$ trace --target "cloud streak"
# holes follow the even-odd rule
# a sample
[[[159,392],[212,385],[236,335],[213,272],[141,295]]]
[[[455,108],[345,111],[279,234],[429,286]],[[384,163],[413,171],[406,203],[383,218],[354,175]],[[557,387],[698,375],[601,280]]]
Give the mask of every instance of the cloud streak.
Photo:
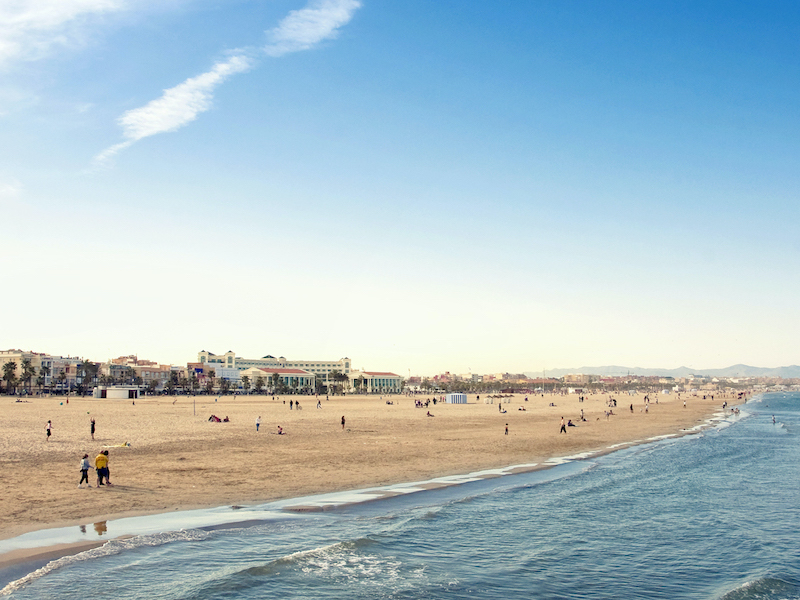
[[[121,0],[2,0],[0,4],[0,66],[5,66],[17,60],[35,60],[47,55],[57,46],[65,46],[81,42],[83,37],[83,26],[94,17],[104,14],[126,10],[126,4]]]
[[[237,54],[222,62],[218,62],[211,70],[198,76],[190,78],[175,87],[166,89],[161,97],[141,107],[126,112],[118,120],[126,140],[108,148],[95,157],[95,163],[102,164],[124,149],[142,139],[156,134],[174,131],[196,119],[200,113],[207,111],[211,107],[214,89],[232,75],[249,70],[252,65],[252,60],[244,54]]]
[[[161,97],[141,107],[126,112],[117,120],[122,129],[125,140],[108,148],[94,158],[95,165],[102,165],[118,153],[141,139],[157,134],[175,131],[196,119],[200,113],[208,111],[212,104],[214,90],[232,75],[249,70],[254,64],[253,56],[241,51],[224,61],[216,63],[210,71],[191,78],[172,88],[166,89]],[[261,49],[267,56],[278,57],[289,53],[310,49],[322,41],[335,37],[341,27],[351,20],[354,13],[361,5],[358,0],[321,0],[310,4],[302,9],[292,11],[273,29],[267,31],[269,43]]]
[[[338,29],[347,24],[352,18],[354,13],[362,4],[357,0],[326,0],[313,3],[302,9],[292,11],[281,21],[277,27],[267,32],[270,43],[264,47],[264,52],[273,57],[281,56],[288,53],[310,49],[321,41],[335,37],[338,33]]]

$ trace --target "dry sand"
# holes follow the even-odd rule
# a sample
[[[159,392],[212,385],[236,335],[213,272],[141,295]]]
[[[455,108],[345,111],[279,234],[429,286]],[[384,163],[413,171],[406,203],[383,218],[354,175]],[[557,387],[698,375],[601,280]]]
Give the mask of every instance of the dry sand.
[[[486,404],[470,394],[468,405],[431,404],[427,409],[414,408],[414,399],[402,396],[356,396],[321,398],[322,408],[317,410],[315,397],[300,397],[302,410],[290,410],[288,402],[298,397],[241,396],[159,397],[131,401],[83,398],[35,397],[18,404],[13,397],[0,396],[0,460],[5,482],[0,491],[0,539],[45,527],[84,524],[122,516],[231,504],[243,504],[465,473],[481,469],[529,463],[680,431],[695,426],[719,410],[724,398],[661,395],[645,414],[643,395],[618,395],[613,417],[605,417],[607,395],[589,396],[582,404],[576,396],[547,396],[513,396],[501,415],[496,404]],[[92,460],[105,447],[130,442],[130,448],[109,448],[112,488],[78,489],[80,458],[87,452]],[[559,434],[561,415],[579,425]],[[209,423],[210,414],[231,418],[229,423]],[[52,419],[52,438],[47,442],[44,423]],[[90,418],[98,423],[94,442],[90,437]],[[255,419],[261,415],[261,430],[256,434]],[[97,477],[92,469],[89,481],[95,486]],[[286,435],[276,435],[278,425],[283,427]],[[579,422],[581,407],[588,421]]]

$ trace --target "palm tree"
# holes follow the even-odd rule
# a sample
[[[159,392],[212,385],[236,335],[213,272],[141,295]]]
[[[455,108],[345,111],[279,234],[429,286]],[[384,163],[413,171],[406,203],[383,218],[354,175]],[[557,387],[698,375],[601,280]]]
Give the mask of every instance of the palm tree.
[[[9,395],[12,394],[16,386],[16,372],[17,364],[13,361],[9,361],[3,365],[3,378],[6,382],[6,391]]]
[[[24,358],[21,363],[22,369],[21,381],[23,384],[27,384],[27,392],[30,393],[30,385],[32,378],[36,373],[35,369],[32,365],[30,359]]]
[[[205,385],[207,393],[209,394],[213,393],[215,376],[215,370],[210,370],[206,375],[206,383]]]
[[[245,375],[241,377],[242,386],[245,393],[248,394],[251,386],[250,377]]]
[[[273,394],[279,388],[280,378],[279,373],[273,373],[272,378],[272,382]]]
[[[255,382],[254,391],[258,394],[260,394],[264,386],[265,382],[263,377],[261,376],[257,376],[255,380]]]
[[[189,377],[189,381],[190,387],[193,393],[195,393],[199,387],[199,382],[195,372],[193,371],[192,370]]]
[[[63,389],[64,383],[67,378],[67,376],[64,370],[62,369],[57,377],[58,380],[63,391]]]
[[[188,381],[184,372],[180,372],[177,377],[177,384],[184,394],[185,394],[188,382]]]

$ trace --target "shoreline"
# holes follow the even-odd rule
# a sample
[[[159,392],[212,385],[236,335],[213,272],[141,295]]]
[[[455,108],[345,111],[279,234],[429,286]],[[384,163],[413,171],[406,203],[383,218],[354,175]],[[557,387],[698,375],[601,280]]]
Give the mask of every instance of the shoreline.
[[[205,531],[245,526],[267,521],[280,515],[287,516],[341,509],[360,504],[368,503],[421,492],[462,486],[469,483],[549,470],[565,465],[582,462],[639,446],[695,435],[726,422],[735,423],[728,412],[710,412],[698,425],[679,429],[675,432],[625,441],[564,456],[553,456],[541,462],[517,464],[478,470],[460,474],[447,474],[425,480],[316,494],[310,496],[292,497],[244,505],[218,505],[180,506],[168,511],[131,511],[102,517],[102,523],[117,523],[124,520],[156,521],[167,517],[186,516],[190,513],[204,513],[205,524],[194,527]],[[119,532],[121,534],[101,540],[89,540],[58,543],[45,543],[0,552],[0,573],[15,566],[47,562],[102,546],[111,541],[125,539],[148,533]],[[76,520],[68,523],[55,523],[43,528],[37,528],[17,536],[0,540],[0,548],[17,539],[76,527],[80,525]],[[162,526],[154,529],[151,533],[165,533],[186,529],[179,526],[167,529]],[[249,516],[260,507],[264,507],[261,518]],[[225,518],[240,510],[241,517]],[[93,519],[81,519],[85,523]]]

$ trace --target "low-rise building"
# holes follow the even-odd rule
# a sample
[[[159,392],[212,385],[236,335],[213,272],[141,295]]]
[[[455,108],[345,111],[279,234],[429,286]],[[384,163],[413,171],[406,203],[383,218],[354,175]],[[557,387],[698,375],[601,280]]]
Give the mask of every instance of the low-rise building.
[[[348,376],[349,378],[350,390],[362,393],[401,393],[403,382],[402,377],[396,374],[387,372],[351,371]]]
[[[310,392],[315,389],[316,379],[314,374],[301,369],[291,368],[274,368],[252,367],[241,372],[240,377],[247,376],[253,386],[259,377],[263,378],[265,388],[275,391],[276,387],[282,387],[289,390]]]

